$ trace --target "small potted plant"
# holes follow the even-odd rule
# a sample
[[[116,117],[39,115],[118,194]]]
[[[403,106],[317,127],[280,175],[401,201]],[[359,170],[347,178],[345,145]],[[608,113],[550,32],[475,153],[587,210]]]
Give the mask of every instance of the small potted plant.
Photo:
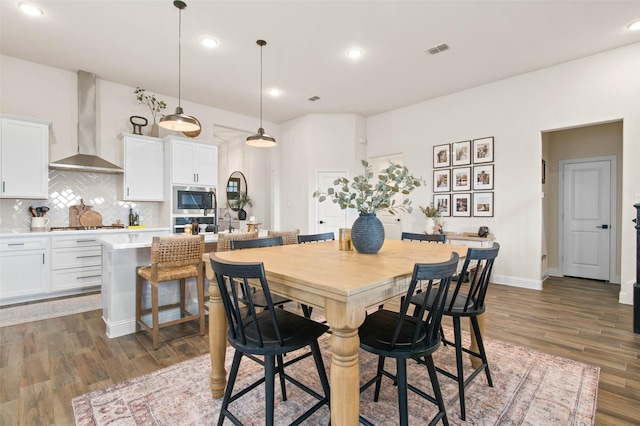
[[[440,209],[433,206],[433,203],[429,203],[426,207],[421,206],[419,207],[422,212],[426,217],[426,234],[431,235],[437,232],[440,233],[442,229],[442,224],[439,220],[441,213]]]
[[[138,87],[135,88],[134,93],[139,104],[143,104],[149,107],[151,111],[153,120],[153,124],[151,128],[151,132],[150,136],[155,137],[159,137],[159,127],[157,124],[157,117],[166,107],[166,103],[157,99],[155,95],[146,93],[145,89]]]
[[[360,160],[365,170],[363,174],[356,176],[351,180],[345,177],[334,180],[334,188],[329,188],[325,191],[318,190],[314,192],[313,197],[318,198],[320,202],[330,199],[339,205],[341,209],[352,208],[357,210],[360,215],[353,224],[351,233],[352,237],[352,243],[359,253],[374,254],[378,252],[384,242],[384,227],[375,214],[380,211],[387,211],[393,214],[399,211],[412,212],[411,200],[405,196],[401,204],[397,204],[395,196],[398,194],[407,195],[423,183],[422,179],[414,177],[405,166],[392,163],[385,169],[378,172],[377,177],[377,182],[370,182],[375,177],[372,168],[366,160]]]
[[[236,199],[231,202],[233,210],[238,212],[238,220],[245,220],[247,216],[247,212],[244,209],[245,205],[252,206],[251,200],[247,193],[248,192],[241,191]]]

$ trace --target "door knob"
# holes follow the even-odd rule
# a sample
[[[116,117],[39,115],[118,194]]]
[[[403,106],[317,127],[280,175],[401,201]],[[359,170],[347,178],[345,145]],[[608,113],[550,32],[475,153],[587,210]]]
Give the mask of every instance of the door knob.
[[[324,224],[324,221],[320,220],[319,222],[320,224]]]
[[[602,225],[596,226],[596,228],[608,229],[609,227],[609,225],[608,224],[604,224]]]

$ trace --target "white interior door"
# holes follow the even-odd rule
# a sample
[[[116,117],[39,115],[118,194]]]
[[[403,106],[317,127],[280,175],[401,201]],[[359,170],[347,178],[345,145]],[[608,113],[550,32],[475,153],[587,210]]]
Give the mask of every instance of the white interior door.
[[[323,202],[316,202],[317,210],[317,214],[316,233],[333,232],[336,239],[339,237],[339,228],[347,228],[347,209],[340,209],[339,205],[328,199]],[[339,178],[348,176],[346,172],[318,172],[318,187],[324,190],[334,186],[334,181]]]
[[[563,197],[563,275],[610,281],[610,267],[611,225],[612,211],[615,199],[611,189],[611,160],[564,163],[562,168],[563,174],[562,187]]]

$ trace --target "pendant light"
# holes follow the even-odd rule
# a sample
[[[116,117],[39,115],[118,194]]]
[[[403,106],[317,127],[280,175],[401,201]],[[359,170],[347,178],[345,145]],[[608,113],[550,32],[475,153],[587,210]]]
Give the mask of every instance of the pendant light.
[[[179,9],[179,31],[178,68],[178,72],[179,76],[178,81],[178,105],[174,114],[166,115],[160,119],[159,126],[170,130],[186,132],[193,132],[198,131],[201,129],[199,121],[195,118],[184,114],[182,107],[180,106],[181,100],[181,18],[182,10],[188,6],[181,0],[177,0],[173,2],[175,7]]]
[[[262,48],[268,43],[263,40],[257,40],[256,42],[260,47],[260,115],[260,126],[257,133],[246,138],[246,144],[251,146],[258,147],[271,147],[276,146],[276,141],[274,137],[265,134],[264,130],[262,126],[262,99],[263,95],[262,76]]]

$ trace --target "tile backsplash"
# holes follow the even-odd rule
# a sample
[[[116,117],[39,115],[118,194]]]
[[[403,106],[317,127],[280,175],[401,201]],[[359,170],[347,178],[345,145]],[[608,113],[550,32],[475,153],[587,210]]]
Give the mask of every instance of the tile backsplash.
[[[51,169],[49,173],[49,196],[47,200],[25,199],[0,199],[0,232],[21,232],[30,230],[31,217],[28,212],[29,206],[48,206],[51,210],[44,216],[50,219],[48,227],[60,227],[69,226],[69,206],[80,204],[81,198],[85,205],[89,205],[103,216],[103,225],[110,225],[116,223],[118,219],[127,226],[130,207],[139,214],[140,224],[150,227],[162,226],[159,222],[161,202],[129,202],[119,200],[119,191],[120,179],[119,175],[113,174],[91,173]]]

